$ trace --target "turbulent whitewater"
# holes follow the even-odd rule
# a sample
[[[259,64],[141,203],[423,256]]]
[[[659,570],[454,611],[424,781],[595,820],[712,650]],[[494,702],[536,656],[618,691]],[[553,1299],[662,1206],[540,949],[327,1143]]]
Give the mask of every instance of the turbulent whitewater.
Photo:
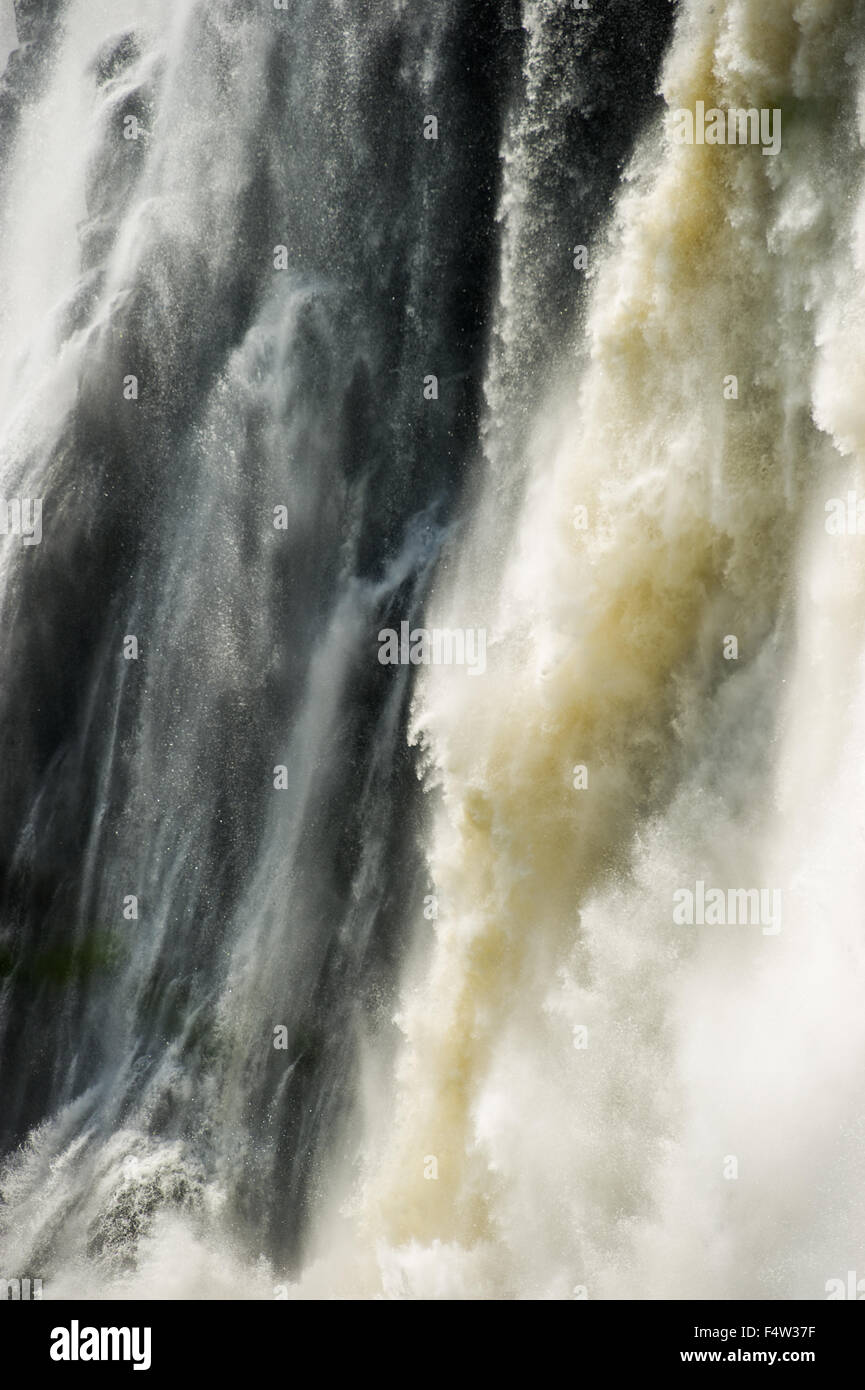
[[[287,11],[265,0],[19,0],[0,7],[0,278],[0,644],[0,1278],[41,1278],[45,1298],[811,1299],[865,1264],[865,534],[865,6],[858,0],[613,0],[581,10],[557,0],[296,0]],[[677,139],[677,111],[779,111],[777,150]],[[430,633],[428,662],[406,655],[412,631]]]

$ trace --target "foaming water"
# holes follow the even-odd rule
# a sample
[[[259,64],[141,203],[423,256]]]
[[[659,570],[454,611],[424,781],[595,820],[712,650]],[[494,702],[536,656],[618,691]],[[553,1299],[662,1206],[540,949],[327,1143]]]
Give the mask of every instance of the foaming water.
[[[655,130],[632,165],[592,300],[587,368],[538,427],[527,500],[496,604],[476,612],[469,578],[484,556],[468,549],[455,590],[440,594],[438,621],[485,621],[494,635],[484,691],[433,670],[415,701],[414,725],[439,807],[429,843],[430,876],[441,907],[426,967],[405,993],[399,1021],[406,1037],[395,1126],[378,1155],[362,1209],[416,1296],[428,1296],[430,1260],[453,1296],[468,1296],[481,1264],[489,1297],[815,1297],[862,1243],[861,1061],[865,1036],[854,1005],[862,985],[860,733],[862,564],[855,537],[838,542],[825,532],[824,498],[859,482],[855,358],[841,344],[857,323],[862,270],[846,190],[861,186],[856,6],[693,6],[684,10],[662,82],[667,106],[781,106],[786,122],[783,153],[674,146]],[[685,930],[672,922],[673,891],[696,881],[781,887],[785,922],[777,938],[745,926]],[[738,637],[738,663],[722,658],[727,635]],[[574,790],[574,765],[588,766],[588,788]],[[425,1155],[438,1156],[438,1180],[425,1179]],[[727,374],[738,377],[738,399],[724,399]],[[578,507],[588,508],[589,530],[575,528]]]
[[[70,724],[33,732],[16,756],[3,850],[12,867],[4,908],[17,963],[3,1001],[13,1077],[30,1074],[37,1041],[22,990],[45,970],[20,880],[41,874],[49,941],[66,943],[71,909],[79,965],[127,892],[147,907],[141,926],[65,998],[29,1093],[14,1089],[0,1207],[6,1258],[46,1280],[46,1298],[817,1298],[862,1252],[862,892],[863,566],[860,537],[828,534],[825,501],[863,487],[859,349],[863,314],[861,6],[852,0],[682,5],[660,75],[661,112],[645,79],[630,108],[604,18],[584,30],[536,0],[502,9],[495,42],[457,2],[424,19],[400,6],[299,6],[305,62],[275,20],[154,3],[146,9],[70,4],[43,96],[20,115],[4,209],[2,331],[20,355],[0,359],[9,475],[58,500],[68,529],[83,536],[102,488],[118,541],[86,560],[80,612],[105,588],[110,619],[81,638],[87,691]],[[385,677],[375,658],[377,630],[422,615],[426,625],[488,632],[484,677],[445,665]],[[670,113],[696,103],[782,110],[782,150],[674,144]],[[673,895],[701,884],[781,893],[781,924],[679,925]],[[102,202],[88,204],[72,133],[50,147],[54,184],[30,177],[45,119],[91,131]],[[134,171],[114,177],[103,126],[135,95],[149,135]],[[160,391],[134,428],[99,393],[141,360]],[[451,117],[459,138],[423,150],[413,93]],[[115,24],[136,31],[95,99],[91,66]],[[483,225],[472,304],[449,302],[441,287],[464,282],[468,230]],[[116,658],[117,634],[140,631],[155,653],[139,675]],[[11,616],[21,593],[56,597],[14,558],[4,573]],[[29,259],[52,216],[66,236],[44,280]],[[667,30],[635,8],[621,23],[658,54]],[[418,422],[419,385],[438,365],[443,410]],[[50,689],[56,673],[25,634],[23,671]],[[467,49],[488,104],[459,87]],[[587,286],[570,267],[574,240],[591,247]],[[275,243],[291,247],[291,273],[270,271]],[[377,102],[384,72],[401,92],[388,112]],[[289,552],[269,520],[278,505],[287,510]],[[406,178],[398,209],[383,190],[397,168]],[[285,795],[271,794],[274,766],[289,769]],[[590,132],[608,121],[608,162]],[[372,190],[358,237],[356,195]],[[12,679],[3,716],[22,702]]]

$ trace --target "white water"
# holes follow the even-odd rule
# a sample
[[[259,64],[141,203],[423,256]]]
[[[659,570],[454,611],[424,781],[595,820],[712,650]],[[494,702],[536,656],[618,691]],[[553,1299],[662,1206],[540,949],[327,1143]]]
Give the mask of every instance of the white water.
[[[210,1172],[192,1170],[187,1150],[121,1125],[87,1170],[94,1188],[176,1172],[203,1192],[194,1217],[166,1211],[140,1240],[137,1268],[107,1271],[80,1250],[96,1198],[77,1216],[45,1296],[483,1298],[824,1298],[826,1282],[865,1261],[865,1014],[865,881],[865,540],[826,534],[825,501],[865,488],[862,374],[865,336],[863,11],[854,0],[695,0],[683,6],[661,81],[667,108],[705,104],[782,108],[783,150],[673,147],[663,121],[646,132],[622,182],[605,245],[593,247],[591,307],[536,389],[525,446],[511,447],[524,422],[506,387],[519,347],[526,266],[519,248],[527,156],[511,160],[501,199],[504,240],[494,350],[487,373],[486,480],[437,571],[427,625],[488,629],[488,673],[478,681],[449,666],[429,670],[415,692],[410,737],[421,750],[431,813],[424,853],[439,918],[424,920],[420,895],[405,906],[413,943],[402,972],[396,1044],[385,1028],[362,1044],[359,1117],[332,1156],[298,1277],[250,1256],[224,1219],[224,1178],[251,1150],[241,1139]],[[233,1055],[214,1104],[239,1134],[245,1105],[243,1039],[274,980],[281,895],[299,850],[276,819],[243,902],[220,1018]],[[18,1216],[12,1265],[22,1264],[81,1183],[75,1157],[82,1130],[74,1106],[45,1129],[2,1187]],[[296,728],[297,826],[336,713],[325,698],[342,677],[341,654],[371,592],[351,588],[318,650],[315,681]],[[32,239],[6,238],[1,280],[28,296],[4,298],[3,332],[24,343],[34,294],[43,318],[72,278],[61,257],[28,289],[46,213],[22,181],[15,214]],[[697,882],[782,890],[782,932],[765,936],[757,926],[674,926],[673,892]],[[101,32],[93,4],[81,2],[68,20],[70,73]],[[61,148],[52,200],[72,222],[76,182]],[[45,96],[68,122],[79,97],[72,75]],[[588,789],[571,786],[576,763],[588,765]],[[724,400],[724,377],[738,376],[738,400]],[[722,657],[726,635],[738,637],[738,661]],[[574,529],[577,506],[588,507],[589,531]],[[524,5],[527,28],[544,7]]]
[[[854,5],[688,6],[663,78],[668,105],[803,105],[775,163],[754,151],[659,147],[660,131],[648,140],[621,201],[588,322],[589,365],[540,408],[529,495],[497,602],[481,616],[469,597],[480,556],[469,549],[453,592],[441,591],[439,622],[486,621],[498,638],[483,691],[437,672],[418,697],[415,720],[441,804],[428,855],[442,908],[428,962],[405,992],[401,1023],[406,1035],[395,1133],[382,1146],[360,1209],[386,1241],[385,1273],[405,1294],[564,1297],[579,1284],[593,1297],[821,1297],[827,1279],[861,1262],[863,1235],[863,902],[862,563],[860,538],[826,535],[824,500],[861,485],[860,351],[863,282],[857,235],[862,187],[856,10]],[[785,922],[778,938],[748,927],[673,927],[672,889],[695,882],[782,886]],[[739,636],[739,665],[720,660],[724,635]],[[588,763],[589,790],[571,790],[570,767]],[[570,524],[577,504],[589,506],[588,537]],[[423,1155],[439,1155],[439,1181],[423,1180]],[[739,375],[739,401],[723,401],[726,373]],[[589,1027],[585,1051],[570,1045],[576,1025]],[[723,1178],[726,1155],[738,1159],[738,1179]]]

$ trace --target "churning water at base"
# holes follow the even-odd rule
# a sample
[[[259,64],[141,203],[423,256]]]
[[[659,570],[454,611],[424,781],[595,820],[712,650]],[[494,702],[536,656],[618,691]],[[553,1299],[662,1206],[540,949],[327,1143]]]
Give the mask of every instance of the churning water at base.
[[[550,1],[297,0],[291,12],[228,0],[19,0],[17,39],[0,94],[0,404],[3,499],[41,500],[41,537],[0,536],[0,766],[0,1140],[0,1275],[42,1277],[45,1298],[815,1298],[865,1259],[865,1020],[860,1005],[865,977],[865,567],[855,508],[864,491],[865,14],[859,0],[615,2],[583,13]],[[671,114],[697,104],[781,111],[781,150],[676,143]],[[486,634],[486,667],[382,665],[378,634],[402,625]],[[713,889],[729,904],[780,903],[773,918],[706,909]]]

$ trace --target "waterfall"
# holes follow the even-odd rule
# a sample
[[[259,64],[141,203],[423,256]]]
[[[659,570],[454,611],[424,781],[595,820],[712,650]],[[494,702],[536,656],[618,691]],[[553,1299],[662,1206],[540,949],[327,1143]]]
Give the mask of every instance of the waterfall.
[[[860,0],[614,0],[585,9],[551,0],[96,0],[0,5],[0,303],[0,465],[7,530],[0,538],[0,1273],[42,1278],[45,1298],[815,1298],[862,1259],[863,876],[865,680],[858,494],[863,494],[863,36]],[[714,117],[740,111],[742,141],[703,138]]]

